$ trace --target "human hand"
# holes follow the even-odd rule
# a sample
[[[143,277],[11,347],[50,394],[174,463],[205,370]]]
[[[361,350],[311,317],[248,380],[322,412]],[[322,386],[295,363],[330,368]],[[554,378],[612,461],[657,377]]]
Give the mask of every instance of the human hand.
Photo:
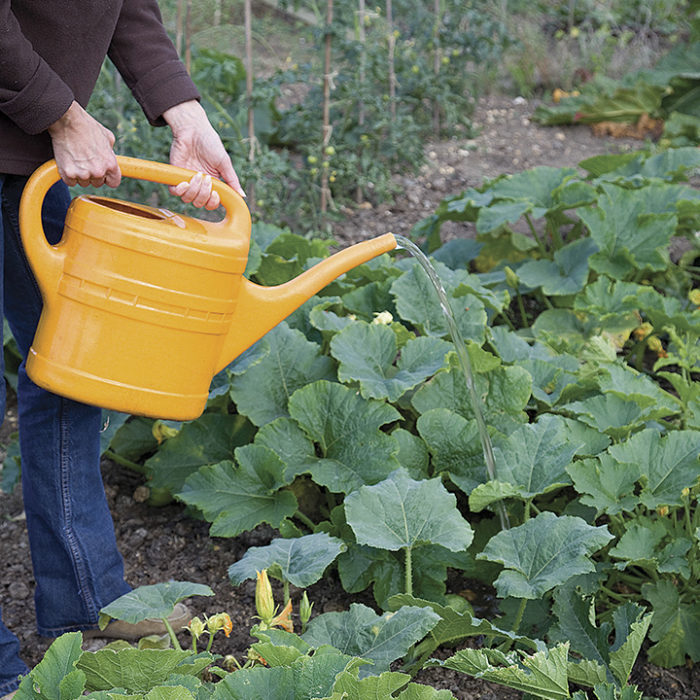
[[[170,154],[170,164],[198,171],[196,175],[188,182],[182,182],[169,189],[172,194],[178,196],[186,203],[212,210],[220,206],[220,198],[217,192],[212,189],[212,177],[219,178],[242,196],[245,195],[231,161],[218,135],[210,123],[203,108],[197,101],[188,101],[175,106],[165,111],[163,117],[172,129],[173,139]]]
[[[75,100],[65,114],[48,128],[52,141],[54,155],[61,178],[69,187],[75,185],[101,187],[104,183],[111,187],[117,187],[121,180],[121,172],[113,150],[115,139],[114,134],[87,113]]]

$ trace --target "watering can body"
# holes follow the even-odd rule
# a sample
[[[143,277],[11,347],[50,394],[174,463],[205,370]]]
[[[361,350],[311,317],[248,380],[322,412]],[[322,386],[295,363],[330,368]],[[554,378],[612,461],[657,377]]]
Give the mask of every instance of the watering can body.
[[[205,408],[212,376],[334,278],[353,267],[397,246],[391,234],[346,248],[286,284],[273,287],[256,286],[244,277],[251,230],[250,216],[242,199],[221,181],[213,183],[227,212],[222,222],[209,222],[160,209],[99,196],[79,196],[70,204],[61,241],[55,247],[46,241],[41,222],[41,204],[48,189],[60,178],[54,161],[40,167],[26,184],[20,207],[20,226],[24,247],[43,296],[44,306],[27,362],[27,373],[37,385],[68,398],[122,412],[176,420],[196,419]],[[193,172],[167,165],[119,156],[120,168],[125,176],[173,185],[192,177]]]

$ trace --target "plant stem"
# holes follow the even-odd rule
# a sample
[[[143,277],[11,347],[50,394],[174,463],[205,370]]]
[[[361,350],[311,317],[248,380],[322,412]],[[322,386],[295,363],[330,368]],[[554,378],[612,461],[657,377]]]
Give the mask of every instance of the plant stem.
[[[294,517],[301,521],[307,528],[314,532],[316,527],[315,523],[307,516],[299,510],[297,510]]]
[[[515,635],[517,633],[523,618],[523,617],[527,603],[527,598],[522,598],[512,627],[512,631]]]
[[[180,651],[182,650],[176,635],[170,623],[167,618],[161,618],[165,626],[174,649]]]
[[[104,452],[104,456],[119,465],[129,468],[129,469],[144,475],[147,473],[145,466],[132,461],[125,458],[109,449]]]
[[[412,550],[410,546],[405,548],[405,593],[409,595],[413,595],[412,572]]]
[[[531,217],[526,212],[525,219],[532,234],[538,245],[538,247],[541,253],[548,258],[550,257],[547,252],[546,248],[533,224]]]
[[[517,290],[517,298],[519,310],[521,317],[521,321],[524,327],[529,328],[530,324],[529,318],[526,312],[522,296],[519,290]]]
[[[288,602],[290,598],[290,586],[289,582],[285,578],[283,581],[283,601],[285,606]]]

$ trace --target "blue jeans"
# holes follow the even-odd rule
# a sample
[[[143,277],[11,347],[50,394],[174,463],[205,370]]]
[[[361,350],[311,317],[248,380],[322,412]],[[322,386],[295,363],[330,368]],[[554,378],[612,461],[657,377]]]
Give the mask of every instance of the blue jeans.
[[[35,605],[38,634],[54,637],[69,631],[95,628],[100,609],[131,589],[123,578],[123,561],[117,549],[112,519],[105,496],[99,465],[100,449],[101,410],[53,394],[36,386],[27,375],[22,362],[19,372],[17,392],[24,506],[35,580]],[[0,288],[5,316],[21,352],[26,357],[41,313],[42,298],[22,248],[18,223],[19,200],[27,178],[0,174],[1,223],[0,270],[4,270],[4,283]],[[27,666],[20,660],[18,640],[0,620],[0,696],[17,688],[17,675],[27,673]],[[46,196],[42,210],[45,233],[52,245],[60,240],[70,197],[68,187],[58,182]],[[0,415],[4,415],[5,386],[0,372]]]

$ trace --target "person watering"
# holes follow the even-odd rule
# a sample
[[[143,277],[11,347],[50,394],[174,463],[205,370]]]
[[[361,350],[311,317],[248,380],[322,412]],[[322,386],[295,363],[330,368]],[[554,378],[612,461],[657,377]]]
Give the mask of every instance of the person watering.
[[[19,200],[28,177],[42,162],[55,157],[62,181],[50,188],[42,207],[44,229],[51,244],[59,242],[73,184],[117,187],[122,176],[114,153],[115,136],[85,110],[106,55],[114,63],[153,126],[169,126],[173,134],[169,162],[198,172],[191,180],[170,188],[173,194],[198,207],[217,208],[220,196],[212,190],[211,177],[219,178],[244,195],[228,154],[199,102],[199,95],[163,26],[157,0],[71,0],[61,3],[44,0],[0,0],[0,214],[3,311],[22,354],[26,358],[41,311],[42,301],[22,248],[18,224]],[[75,402],[40,389],[27,377],[23,363],[19,370],[17,395],[24,504],[36,586],[35,602],[38,633],[51,638],[73,630],[96,630],[99,610],[131,589],[124,579],[123,560],[119,552],[99,470],[101,409]],[[29,671],[19,655],[19,642],[0,619],[0,700],[11,697],[18,686],[18,676]],[[117,623],[108,634],[131,639],[158,631],[149,620],[147,626]],[[175,626],[188,622],[187,609],[180,605],[172,616]],[[0,410],[5,411],[5,384],[0,387]]]

